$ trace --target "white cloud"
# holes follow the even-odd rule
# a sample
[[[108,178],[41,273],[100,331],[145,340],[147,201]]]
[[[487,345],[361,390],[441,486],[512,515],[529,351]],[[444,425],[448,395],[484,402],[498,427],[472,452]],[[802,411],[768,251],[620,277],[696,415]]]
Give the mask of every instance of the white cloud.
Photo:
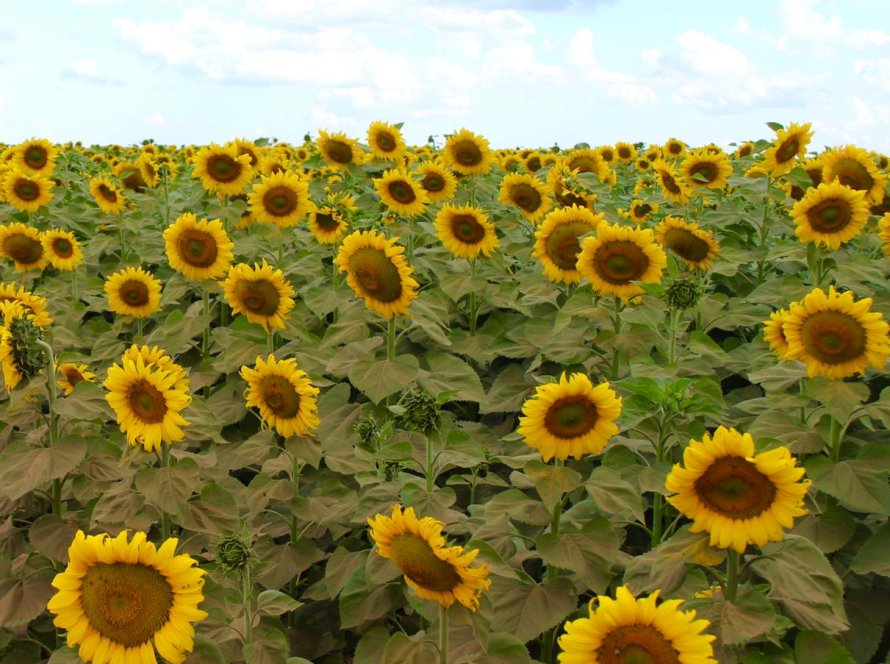
[[[855,61],[853,65],[853,72],[863,80],[867,85],[890,91],[890,58],[880,58],[878,59],[860,59]]]
[[[62,78],[67,78],[80,80],[101,85],[119,86],[123,85],[123,81],[105,76],[100,70],[98,64],[93,60],[82,58],[72,62],[61,70],[60,74]]]
[[[144,121],[147,125],[155,127],[160,127],[164,126],[168,123],[165,118],[160,112],[155,112],[144,118]]]
[[[598,62],[594,51],[593,42],[593,32],[588,28],[582,28],[575,33],[569,42],[568,51],[568,58],[570,63],[575,66],[592,68],[597,66]]]
[[[835,46],[862,48],[884,45],[890,43],[890,33],[880,29],[865,29],[846,26],[841,18],[836,14],[828,15],[822,13],[817,9],[822,0],[781,0],[779,11],[780,22],[783,28],[783,33],[778,42],[780,48],[786,47],[790,41],[809,46],[814,54],[821,57],[828,57],[832,55]]]
[[[657,98],[655,91],[633,74],[609,70],[600,64],[595,52],[593,31],[588,28],[581,28],[574,33],[566,48],[566,60],[572,72],[566,79],[581,83],[582,87],[595,89],[606,99],[619,102],[629,106],[636,106],[655,102]]]

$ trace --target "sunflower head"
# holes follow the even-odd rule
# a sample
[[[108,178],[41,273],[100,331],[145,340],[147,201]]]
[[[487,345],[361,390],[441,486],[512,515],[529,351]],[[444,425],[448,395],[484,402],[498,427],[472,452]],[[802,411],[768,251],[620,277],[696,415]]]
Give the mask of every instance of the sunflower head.
[[[480,253],[488,258],[498,248],[499,242],[493,224],[488,220],[488,216],[482,209],[469,204],[462,206],[446,204],[440,210],[436,217],[434,224],[438,237],[449,251],[456,257],[464,257],[473,261]]]
[[[792,207],[791,216],[795,223],[795,233],[802,242],[813,242],[834,250],[856,237],[867,223],[869,216],[869,211],[864,192],[855,190],[835,180],[830,182],[824,182],[807,190],[806,194]]]
[[[368,127],[368,144],[373,155],[379,158],[394,161],[400,159],[407,149],[398,126],[380,121],[375,121]]]
[[[545,276],[555,283],[580,283],[581,275],[577,268],[577,260],[581,247],[580,237],[595,230],[604,220],[604,214],[595,214],[585,207],[572,206],[558,209],[550,212],[536,231],[533,255],[542,264]]]
[[[218,193],[220,195],[232,195],[241,194],[254,175],[250,154],[240,154],[237,147],[231,144],[224,146],[212,144],[204,147],[195,155],[193,163],[193,172],[195,177],[199,178],[206,191]]]
[[[797,160],[803,156],[813,135],[810,123],[801,124],[791,123],[787,129],[778,129],[776,138],[772,145],[764,151],[763,169],[774,177],[779,176],[790,171],[794,166]]]
[[[258,407],[262,420],[284,437],[291,435],[305,436],[310,434],[319,424],[316,401],[319,390],[312,385],[308,376],[304,371],[297,369],[296,359],[277,360],[271,353],[265,360],[258,355],[254,368],[243,366],[239,374],[249,383],[245,394],[248,407]]]
[[[5,200],[21,211],[36,212],[43,206],[49,205],[52,200],[52,190],[55,185],[55,181],[41,175],[26,173],[14,168],[7,172],[3,181],[3,191]]]
[[[431,202],[442,202],[450,200],[454,195],[457,189],[457,180],[451,171],[446,167],[434,161],[424,161],[415,168],[416,175],[420,176],[420,185],[424,190]]]
[[[42,240],[45,252],[50,263],[57,269],[63,271],[73,271],[83,260],[83,255],[78,241],[72,232],[59,229],[50,229],[43,233]]]
[[[836,181],[855,190],[863,192],[867,201],[871,203],[879,203],[884,196],[886,183],[886,176],[878,170],[874,162],[864,150],[855,146],[850,145],[839,148],[835,148],[822,156],[823,170],[822,177],[824,182],[831,182]]]
[[[345,134],[340,132],[330,134],[324,130],[320,130],[316,144],[319,152],[328,165],[339,170],[346,170],[352,164],[360,165],[362,161],[362,155],[356,142]]]
[[[702,149],[688,152],[680,169],[686,181],[694,188],[722,189],[727,184],[728,178],[732,173],[732,166],[728,156],[722,150],[716,153]]]
[[[486,173],[491,169],[492,157],[488,140],[463,128],[448,136],[442,151],[442,157],[449,168],[459,175],[469,175]]]
[[[200,280],[221,278],[227,271],[233,259],[233,244],[220,221],[216,220],[197,219],[194,213],[183,213],[163,233],[167,257],[171,267],[190,279]]]
[[[126,206],[126,199],[114,184],[108,178],[95,178],[90,181],[89,189],[101,211],[107,214],[116,214],[122,212]]]
[[[673,164],[663,160],[659,160],[653,163],[653,168],[656,174],[656,179],[662,190],[663,196],[668,200],[680,204],[684,204],[688,201],[690,193],[689,186],[685,182],[678,174]]]
[[[35,138],[24,142],[16,147],[13,161],[22,172],[49,177],[53,172],[58,151],[48,140]]]
[[[417,386],[413,386],[403,392],[398,402],[399,418],[400,423],[406,430],[417,431],[428,434],[437,430],[441,424],[442,417],[438,402],[428,393]]]
[[[264,223],[271,223],[283,228],[294,226],[314,207],[310,199],[308,183],[295,174],[282,172],[262,177],[261,183],[254,185],[248,199],[251,211],[257,220]]]
[[[665,290],[664,295],[664,302],[672,309],[680,310],[695,307],[705,293],[704,285],[700,282],[689,279],[677,279],[670,284]]]
[[[598,226],[596,235],[584,239],[577,263],[577,268],[591,283],[595,291],[602,295],[614,295],[626,301],[644,292],[635,282],[658,283],[667,262],[665,253],[656,240],[652,230],[622,227],[603,223]]]
[[[521,215],[529,221],[535,223],[543,217],[553,205],[546,187],[535,175],[519,173],[512,173],[506,175],[502,181],[498,199],[501,203],[518,209]]]
[[[42,239],[42,233],[34,228],[18,222],[0,226],[0,256],[5,257],[14,261],[16,269],[20,271],[41,270],[45,267],[47,260],[47,254]]]
[[[429,200],[423,187],[403,169],[389,169],[383,173],[381,177],[374,181],[374,185],[380,199],[390,211],[409,217],[414,217],[423,213]]]
[[[773,350],[780,359],[786,359],[788,351],[788,342],[784,332],[784,324],[788,315],[788,310],[781,309],[773,312],[768,320],[764,322],[763,335],[771,350]]]
[[[23,305],[14,301],[0,302],[0,318],[3,324],[0,328],[0,357],[6,390],[11,391],[21,380],[33,378],[45,367],[46,361],[43,347],[40,342],[44,341],[42,329],[35,322],[34,318]]]
[[[61,388],[66,396],[72,394],[76,385],[81,382],[95,382],[97,376],[88,370],[89,368],[86,364],[80,363],[58,363],[57,370],[57,374],[61,376],[57,381],[58,388]]]
[[[140,267],[129,267],[112,274],[105,283],[104,289],[107,295],[111,310],[115,313],[136,318],[147,318],[160,309],[161,287],[161,282],[152,275]]]
[[[246,264],[237,264],[230,268],[223,286],[225,296],[234,313],[243,313],[251,322],[260,323],[267,331],[271,328],[285,329],[285,319],[296,304],[292,297],[296,291],[286,279],[282,271],[267,264],[265,259],[261,265],[255,264],[252,268]]]
[[[687,222],[680,218],[668,216],[664,218],[656,229],[657,238],[663,246],[669,249],[680,258],[692,269],[707,269],[719,253],[719,248],[710,231],[700,228],[696,222]]]
[[[665,159],[677,158],[684,155],[687,147],[685,143],[675,138],[669,138],[663,146],[661,151]]]
[[[250,564],[254,554],[249,540],[246,536],[229,534],[221,538],[216,547],[216,559],[218,563],[224,570],[229,571],[241,570]]]

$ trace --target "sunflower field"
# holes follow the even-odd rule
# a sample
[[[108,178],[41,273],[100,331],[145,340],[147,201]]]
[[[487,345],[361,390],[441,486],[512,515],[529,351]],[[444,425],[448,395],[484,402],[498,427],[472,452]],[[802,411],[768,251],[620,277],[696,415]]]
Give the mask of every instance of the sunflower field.
[[[732,148],[666,143],[497,150],[466,128],[420,146],[407,146],[399,125],[375,121],[361,139],[322,130],[298,145],[270,139],[198,146],[54,144],[38,138],[0,149],[0,661],[9,664],[219,664],[511,664],[890,663],[890,373],[890,205],[887,157],[853,145],[813,150],[810,124],[769,124],[771,135]]]

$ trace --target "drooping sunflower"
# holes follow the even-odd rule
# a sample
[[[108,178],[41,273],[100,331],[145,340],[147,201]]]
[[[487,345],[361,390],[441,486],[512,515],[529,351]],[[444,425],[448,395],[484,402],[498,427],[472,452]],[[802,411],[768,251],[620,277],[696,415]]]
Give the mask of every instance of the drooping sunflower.
[[[113,168],[113,174],[119,178],[123,188],[133,191],[137,193],[142,192],[147,185],[138,166],[134,163],[129,161],[123,161],[116,164]]]
[[[274,173],[263,177],[261,183],[255,184],[248,198],[251,211],[257,221],[274,224],[283,228],[296,226],[313,207],[308,190],[308,183],[294,173]]]
[[[523,164],[527,172],[534,173],[540,170],[543,166],[542,156],[538,151],[533,151],[526,156],[523,162]]]
[[[811,482],[802,479],[805,472],[786,447],[779,447],[756,455],[753,437],[720,425],[712,436],[706,433],[701,441],[691,440],[684,452],[682,464],[675,464],[665,481],[665,487],[676,495],[666,498],[672,505],[693,522],[690,529],[694,533],[706,531],[710,534],[710,545],[733,549],[742,554],[750,543],[759,546],[783,539],[783,528],[792,528],[794,518],[806,514],[803,501]]]
[[[345,211],[338,205],[329,203],[317,208],[310,214],[308,221],[309,230],[320,244],[331,245],[339,241],[345,234],[349,226],[349,222]]]
[[[669,138],[662,147],[662,153],[665,158],[677,158],[684,155],[687,147],[685,143],[675,138]]]
[[[624,227],[602,223],[598,226],[596,236],[584,238],[576,267],[591,283],[594,290],[601,295],[615,295],[625,301],[642,293],[643,289],[632,282],[658,283],[667,262],[665,253],[656,240],[652,230]]]
[[[45,177],[26,174],[16,169],[8,170],[3,183],[3,191],[6,201],[13,205],[18,210],[30,212],[37,212],[41,206],[49,205],[52,200],[52,190],[55,182]]]
[[[121,359],[129,359],[133,364],[141,360],[146,367],[152,370],[160,370],[174,377],[174,389],[188,393],[190,389],[190,384],[187,371],[173,360],[164,349],[158,346],[153,346],[133,344],[122,354]]]
[[[167,258],[172,268],[190,279],[201,280],[220,278],[226,274],[233,259],[233,243],[229,238],[220,220],[197,219],[194,213],[183,213],[163,233]]]
[[[830,182],[837,181],[855,190],[864,192],[868,202],[875,204],[882,201],[887,180],[885,175],[880,172],[866,151],[861,148],[851,145],[833,149],[823,155],[823,182]]]
[[[138,168],[147,187],[154,188],[160,183],[160,175],[153,154],[143,152],[137,159],[135,164]]]
[[[688,200],[690,192],[689,187],[678,175],[673,165],[660,159],[653,163],[653,168],[656,174],[656,179],[662,190],[664,197],[668,200],[680,204],[685,204]]]
[[[564,207],[578,206],[594,211],[597,195],[584,190],[576,178],[580,171],[571,171],[567,165],[567,160],[562,160],[554,165],[547,173],[547,181],[551,191],[557,203]]]
[[[819,375],[838,380],[858,374],[863,374],[868,366],[882,371],[890,354],[890,328],[880,312],[871,312],[872,299],[855,300],[853,292],[838,293],[832,285],[827,294],[819,288],[813,290],[799,302],[792,303],[783,325],[783,330],[788,346],[786,358],[802,360],[807,366],[807,372],[810,377]]]
[[[248,156],[250,161],[250,168],[255,172],[260,168],[263,156],[262,151],[254,142],[244,138],[237,138],[226,145],[233,146],[237,152],[239,156],[244,155]]]
[[[624,163],[631,163],[636,159],[638,155],[636,147],[632,144],[620,141],[615,144],[615,154],[618,160]]]
[[[53,320],[47,310],[47,303],[46,299],[27,290],[23,287],[12,283],[0,283],[0,306],[5,302],[14,301],[20,303],[33,317],[33,321],[35,325],[42,327],[52,324]]]
[[[57,380],[58,387],[63,390],[64,395],[70,395],[74,390],[77,383],[85,381],[88,382],[95,382],[97,375],[89,371],[88,365],[81,363],[69,363],[58,363],[57,371],[62,377]]]
[[[577,259],[581,249],[580,237],[595,230],[604,220],[604,214],[595,214],[585,207],[575,205],[551,211],[536,230],[533,257],[541,262],[545,277],[555,283],[575,284],[580,283],[581,274],[577,269]]]
[[[145,664],[156,662],[155,649],[170,664],[181,664],[193,648],[194,638],[192,623],[205,619],[208,614],[197,607],[205,599],[202,590],[206,572],[196,567],[196,561],[186,554],[174,555],[178,539],[168,539],[158,548],[148,540],[145,532],[136,532],[128,542],[128,531],[122,530],[115,539],[105,534],[87,536],[79,529],[68,551],[69,561],[65,571],[56,575],[52,583],[57,591],[47,604],[48,610],[55,615],[54,626],[67,630],[67,643],[84,662],[134,663]]]
[[[245,394],[247,406],[258,408],[263,421],[284,438],[292,435],[307,436],[319,425],[320,421],[318,416],[316,400],[319,390],[313,386],[307,374],[298,368],[295,359],[278,360],[270,353],[265,360],[261,356],[256,357],[255,367],[241,366],[240,375],[248,384]]]
[[[802,158],[813,135],[810,123],[800,124],[792,123],[785,129],[779,129],[775,140],[770,147],[764,151],[764,157],[761,167],[775,178],[790,171],[795,166],[797,159]]]
[[[552,202],[548,195],[546,186],[535,175],[519,173],[509,173],[503,179],[500,187],[498,200],[505,205],[518,208],[523,217],[535,225],[552,207]]]
[[[788,350],[788,342],[784,332],[784,325],[790,311],[783,309],[773,312],[768,320],[764,322],[763,335],[771,350],[776,353],[777,357],[782,360],[786,359]]]
[[[886,212],[880,219],[878,223],[879,237],[882,242],[882,249],[885,255],[890,256],[890,212]],[[2,291],[0,291],[0,296],[2,296]]]
[[[177,386],[178,374],[149,366],[139,356],[133,362],[129,356],[123,356],[119,366],[116,362],[109,368],[107,377],[103,384],[108,391],[106,399],[115,412],[120,431],[125,434],[129,445],[135,447],[141,444],[146,452],[160,451],[162,443],[172,444],[185,438],[182,428],[190,425],[180,413],[192,402],[188,391]]]
[[[117,214],[123,211],[126,206],[126,200],[123,195],[111,181],[106,178],[95,178],[90,181],[89,189],[100,209],[107,214]]]
[[[193,173],[195,177],[199,178],[205,190],[223,195],[232,195],[241,194],[253,177],[255,171],[251,166],[251,157],[246,154],[239,154],[237,147],[233,145],[222,146],[211,144],[201,148],[196,154],[193,161]]]
[[[751,141],[747,141],[738,145],[738,146],[735,152],[735,158],[741,158],[748,157],[754,154],[755,144]]]
[[[598,152],[602,161],[606,163],[606,165],[611,167],[617,160],[617,154],[615,148],[610,145],[605,145],[597,148],[597,152]]]
[[[399,315],[406,315],[411,301],[417,297],[418,284],[412,276],[413,270],[404,258],[404,248],[396,243],[397,238],[388,239],[377,230],[363,231],[359,230],[352,233],[344,239],[334,263],[338,266],[338,271],[347,273],[347,282],[357,296],[363,298],[367,307],[389,319]]]
[[[423,187],[404,170],[399,168],[386,170],[380,178],[374,179],[374,185],[378,195],[386,207],[393,212],[409,217],[414,217],[423,213],[429,200]]]
[[[707,270],[719,252],[719,246],[713,238],[711,231],[700,228],[696,222],[687,222],[682,218],[667,216],[656,228],[656,235],[659,242],[670,250],[680,258],[692,269]]]
[[[375,121],[369,126],[367,135],[369,147],[373,155],[379,158],[394,161],[398,161],[406,151],[406,146],[402,137],[400,129],[395,125],[379,121]]]
[[[644,201],[639,199],[633,199],[628,210],[622,215],[636,223],[641,224],[647,220],[651,214],[658,212],[660,206],[657,203]]]
[[[286,318],[295,305],[293,297],[295,290],[285,277],[283,271],[268,265],[264,259],[262,265],[255,264],[252,268],[246,264],[240,263],[231,267],[223,284],[225,298],[235,314],[243,314],[252,322],[261,324],[267,331],[271,328],[284,329]]]
[[[492,163],[492,156],[487,139],[464,128],[448,136],[441,152],[442,158],[447,166],[456,173],[460,175],[469,175],[486,173],[490,170]]]
[[[46,266],[47,257],[42,240],[42,233],[36,229],[19,222],[15,222],[7,225],[0,225],[0,256],[13,260],[15,264],[15,268],[20,271],[26,271],[34,269],[41,270]]]
[[[59,152],[48,140],[33,138],[16,146],[13,162],[21,172],[33,175],[39,175],[45,177],[50,177],[54,171],[56,158]]]
[[[608,163],[604,161],[599,151],[589,148],[579,148],[571,151],[564,159],[563,164],[569,171],[577,172],[578,174],[589,173],[595,174],[600,180],[605,182],[608,177],[609,167]]]
[[[111,275],[105,283],[104,289],[108,297],[110,309],[116,314],[130,316],[134,318],[147,318],[160,309],[161,287],[161,282],[152,275],[140,267],[128,267]]]
[[[838,249],[840,245],[856,237],[868,221],[869,211],[864,192],[855,190],[837,181],[824,182],[807,190],[803,198],[794,205],[790,213],[795,222],[795,233],[802,242],[814,242],[834,250]]]
[[[626,585],[616,590],[616,600],[602,594],[589,602],[589,617],[566,622],[565,633],[557,640],[561,651],[557,658],[561,664],[717,664],[711,644],[717,637],[704,633],[711,623],[703,619],[696,620],[696,611],[679,611],[682,600],[668,600],[657,604],[660,591],[656,591],[645,598],[635,599]]]
[[[442,202],[450,200],[454,195],[457,189],[457,180],[448,168],[434,161],[424,161],[416,167],[415,173],[421,176],[420,185],[424,190],[431,202]]]
[[[362,161],[362,154],[355,140],[348,137],[343,132],[329,133],[321,129],[316,144],[319,152],[327,164],[339,170],[347,170],[350,164],[360,165]]]
[[[83,262],[83,254],[78,241],[72,232],[60,229],[52,229],[44,231],[41,238],[48,261],[57,269],[61,271],[72,271]]]
[[[732,173],[732,165],[727,154],[722,151],[715,153],[701,149],[688,152],[682,164],[681,171],[686,181],[694,188],[723,189],[726,185],[729,177]]]
[[[467,551],[461,546],[447,546],[441,531],[445,524],[431,517],[417,518],[413,508],[409,507],[403,512],[400,505],[394,504],[390,517],[379,513],[368,519],[371,537],[376,545],[378,555],[391,560],[403,574],[406,582],[420,598],[435,601],[445,608],[451,606],[455,601],[474,612],[478,609],[480,593],[490,587],[487,565],[471,566],[478,553],[478,549]]]
[[[446,204],[440,210],[435,219],[434,224],[437,234],[445,247],[454,256],[475,260],[480,253],[488,257],[498,248],[499,243],[494,226],[489,220],[487,215],[481,208],[468,204],[461,206]]]
[[[545,384],[537,387],[534,395],[528,398],[523,405],[517,433],[523,437],[525,444],[538,450],[545,462],[555,457],[561,460],[568,458],[580,459],[586,454],[599,454],[611,438],[618,433],[619,428],[615,422],[621,413],[622,399],[616,395],[607,382],[594,386],[585,374],[577,373],[567,376],[564,372],[557,383]]]

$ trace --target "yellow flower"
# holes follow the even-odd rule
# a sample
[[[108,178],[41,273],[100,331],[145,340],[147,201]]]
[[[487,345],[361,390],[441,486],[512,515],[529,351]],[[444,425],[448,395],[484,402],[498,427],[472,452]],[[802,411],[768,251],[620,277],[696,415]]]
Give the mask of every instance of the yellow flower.
[[[453,256],[475,260],[480,253],[488,257],[498,248],[499,242],[494,227],[483,210],[469,204],[462,206],[446,204],[440,210],[436,217],[434,224],[438,237]]]
[[[817,287],[802,300],[792,304],[782,327],[788,345],[786,359],[798,359],[806,364],[809,377],[820,375],[837,380],[863,373],[869,365],[881,372],[890,354],[890,328],[880,312],[870,312],[872,301],[869,297],[856,301],[852,292],[837,293],[832,285],[827,294]]]
[[[533,255],[542,265],[545,277],[555,283],[575,284],[580,283],[581,275],[577,268],[577,259],[581,249],[580,237],[590,232],[595,231],[599,224],[604,222],[604,215],[591,212],[588,208],[575,205],[551,211],[536,230]]]
[[[167,351],[157,346],[150,347],[145,345],[132,344],[122,355],[122,360],[127,359],[134,364],[140,361],[148,368],[152,370],[160,370],[174,377],[174,389],[188,393],[190,388],[187,371],[173,360],[167,353]]]
[[[653,163],[653,167],[656,173],[656,179],[662,190],[664,197],[668,200],[680,204],[685,204],[688,200],[690,193],[689,187],[678,175],[673,165],[661,159]]]
[[[420,598],[435,601],[444,607],[449,607],[456,601],[472,611],[478,610],[480,593],[490,587],[487,565],[472,567],[472,563],[478,554],[478,548],[467,552],[460,546],[447,547],[441,532],[444,524],[430,517],[417,518],[413,508],[409,507],[402,512],[401,506],[397,504],[392,507],[391,517],[379,513],[367,521],[371,529],[371,537],[376,545],[378,555],[391,560],[404,575],[405,580]]]
[[[38,295],[32,293],[20,285],[17,289],[15,283],[0,283],[0,306],[5,302],[15,301],[24,306],[33,317],[34,324],[42,327],[52,324],[53,320],[47,311],[47,303],[46,299]]]
[[[88,365],[81,363],[58,363],[57,371],[63,377],[57,380],[58,387],[63,390],[64,395],[70,395],[74,390],[76,384],[83,381],[92,382],[96,381],[96,375],[88,370]]]
[[[591,283],[594,290],[601,295],[615,295],[625,301],[644,292],[635,282],[658,283],[667,262],[665,253],[657,242],[651,229],[626,228],[603,223],[598,226],[596,236],[584,238],[576,267]]]
[[[545,185],[532,174],[510,173],[503,178],[499,192],[498,200],[505,205],[517,208],[524,218],[535,224],[547,213],[552,206],[552,202],[548,195]]]
[[[285,173],[275,173],[269,176],[263,176],[261,183],[254,185],[249,197],[250,208],[256,220],[265,223],[271,223],[283,228],[297,225],[303,218],[314,207],[309,196],[308,183],[295,174]]]
[[[399,128],[395,125],[379,121],[375,121],[368,127],[368,144],[373,155],[379,158],[397,162],[407,150]]]
[[[47,609],[55,615],[54,625],[67,631],[67,642],[84,662],[124,664],[134,663],[145,664],[156,662],[155,649],[170,664],[181,664],[193,647],[194,631],[191,623],[204,619],[209,614],[197,608],[204,599],[202,590],[205,572],[196,567],[196,561],[186,554],[174,555],[178,539],[168,539],[158,548],[148,540],[145,532],[136,532],[128,542],[128,531],[124,530],[114,539],[106,534],[87,536],[79,529],[68,551],[68,564],[65,571],[56,575],[52,583],[58,592],[48,601]]]
[[[194,176],[200,179],[205,190],[223,195],[234,195],[242,193],[253,177],[255,171],[251,166],[251,157],[247,154],[239,154],[237,147],[233,145],[222,146],[211,144],[200,149],[194,158],[193,165]]]
[[[113,174],[119,178],[124,188],[138,193],[142,191],[147,185],[138,166],[134,163],[128,161],[124,161],[115,165],[113,169]]]
[[[879,237],[882,242],[882,249],[885,255],[890,256],[890,211],[882,216],[878,223]]]
[[[112,182],[105,178],[97,178],[91,180],[89,188],[91,193],[102,211],[107,214],[117,214],[123,211],[126,206],[126,199]]]
[[[441,154],[446,165],[459,175],[469,175],[486,173],[490,170],[492,163],[492,156],[487,139],[464,128],[448,136]]]
[[[201,280],[220,278],[226,274],[233,259],[233,244],[219,220],[198,219],[194,213],[183,213],[163,233],[167,258],[172,268],[190,279]]]
[[[27,175],[13,168],[6,173],[3,183],[3,191],[6,201],[13,205],[18,210],[30,212],[37,212],[41,206],[49,205],[52,200],[52,190],[54,186],[54,182],[48,178],[37,175]]]
[[[777,137],[771,146],[764,151],[764,158],[760,167],[773,177],[777,177],[791,171],[796,164],[796,160],[803,157],[813,134],[810,123],[801,124],[791,123],[787,129],[781,129],[777,131]]]
[[[662,151],[664,158],[676,158],[684,155],[687,147],[685,143],[675,138],[669,138],[662,147]]]
[[[740,159],[746,157],[753,155],[755,147],[754,143],[751,141],[747,141],[740,144],[737,148],[735,152],[735,157]]]
[[[517,433],[523,437],[525,444],[538,450],[545,462],[554,457],[561,460],[568,458],[580,459],[586,454],[599,454],[608,442],[619,430],[615,422],[621,413],[622,399],[616,395],[607,382],[594,386],[585,375],[576,372],[567,377],[563,372],[558,383],[544,384],[536,388],[535,394],[528,398],[523,405]]]
[[[666,499],[680,512],[693,521],[689,531],[694,533],[708,531],[711,546],[734,549],[741,554],[750,543],[761,547],[769,542],[783,540],[783,528],[792,528],[794,518],[806,514],[803,502],[810,484],[808,480],[802,480],[804,472],[786,447],[779,447],[756,455],[753,438],[734,429],[719,426],[712,436],[706,433],[701,441],[691,440],[684,452],[683,463],[674,465],[665,482],[665,487],[674,494]]]
[[[110,367],[104,385],[108,392],[106,399],[115,412],[119,428],[126,436],[129,445],[134,447],[141,444],[146,452],[159,451],[163,443],[171,444],[185,438],[182,429],[190,424],[180,414],[192,402],[187,388],[177,384],[181,377],[177,372],[170,372],[148,365],[139,356],[134,361],[128,356],[123,356],[120,365],[116,363]]]
[[[864,193],[850,188],[837,181],[828,183],[824,182],[815,187],[808,189],[803,198],[794,205],[790,213],[795,223],[795,233],[802,242],[814,242],[834,250],[838,249],[840,245],[856,237],[868,221],[869,212]]]
[[[316,400],[319,390],[312,385],[308,376],[304,371],[298,369],[296,359],[277,360],[271,353],[267,359],[257,356],[254,368],[242,366],[239,374],[249,384],[245,394],[247,406],[258,408],[262,419],[280,435],[286,437],[291,435],[308,436],[319,424]]]
[[[450,200],[454,195],[457,189],[457,180],[448,168],[432,161],[426,161],[417,166],[415,173],[421,177],[420,184],[431,202],[442,202]]]
[[[878,204],[882,201],[886,184],[886,176],[879,171],[874,162],[864,150],[855,146],[849,145],[839,148],[835,148],[823,155],[823,181],[828,183],[836,181],[855,190],[864,192],[867,202]]]
[[[406,315],[411,301],[417,297],[418,283],[412,278],[413,270],[404,258],[404,248],[396,244],[397,238],[388,239],[381,233],[375,230],[365,231],[359,230],[344,239],[334,263],[338,266],[338,271],[347,273],[347,282],[357,296],[363,298],[367,307],[376,311],[388,319],[401,315]]]
[[[160,177],[153,156],[149,153],[142,153],[137,159],[135,164],[139,170],[143,180],[149,188],[154,188],[160,183]]]
[[[423,213],[429,200],[424,189],[402,169],[389,169],[381,177],[374,180],[374,186],[380,199],[389,210],[408,217],[414,217]]]
[[[362,155],[355,141],[349,138],[345,134],[340,132],[329,134],[324,130],[320,130],[316,143],[320,154],[329,165],[337,169],[346,170],[350,164],[360,165],[362,161]]]
[[[36,229],[19,222],[15,222],[7,225],[0,225],[0,257],[4,257],[14,261],[16,269],[20,271],[34,270],[41,270],[46,266],[47,256],[42,240],[42,234]]]
[[[729,177],[732,173],[732,166],[728,156],[723,152],[715,153],[701,149],[689,152],[682,163],[681,170],[686,181],[694,188],[721,189],[726,186]]]
[[[147,318],[160,309],[161,287],[161,282],[151,274],[139,267],[129,267],[114,273],[105,283],[104,289],[108,297],[110,309],[116,314],[130,316],[134,318]]]
[[[600,180],[604,182],[608,179],[609,167],[608,163],[602,159],[601,152],[590,148],[581,148],[570,151],[561,164],[568,170],[579,174],[586,173],[594,173]]]
[[[83,255],[78,241],[72,232],[59,229],[51,229],[44,232],[41,238],[46,255],[50,263],[57,269],[63,271],[72,271],[83,262]]]
[[[779,359],[783,360],[787,358],[788,344],[784,331],[784,324],[789,314],[788,310],[783,309],[775,311],[771,314],[769,320],[764,322],[763,335],[771,350],[775,352]]]
[[[293,297],[295,290],[286,279],[282,271],[269,265],[263,260],[262,265],[254,264],[253,268],[246,264],[238,264],[230,268],[223,287],[225,297],[235,314],[243,314],[252,322],[261,324],[267,331],[271,328],[284,329],[286,318],[295,305]]]
[[[692,269],[708,269],[719,252],[719,247],[710,231],[700,228],[696,222],[687,222],[680,218],[668,216],[664,218],[655,230],[658,241],[678,256]]]
[[[652,203],[637,199],[633,199],[628,210],[618,210],[619,214],[624,217],[629,219],[638,224],[642,224],[652,214],[659,210],[659,205],[656,203]]]
[[[308,223],[309,228],[315,238],[319,243],[328,245],[334,244],[342,238],[348,228],[348,222],[343,213],[337,206],[325,205],[314,210],[310,215]]]
[[[657,604],[659,590],[645,598],[635,599],[626,585],[617,588],[615,601],[607,596],[599,596],[589,602],[589,617],[566,622],[564,635],[559,638],[560,653],[558,657],[560,664],[589,664],[648,663],[717,664],[711,643],[716,638],[712,635],[703,633],[711,624],[705,619],[696,620],[696,611],[679,611],[682,600],[667,600]]]
[[[50,178],[54,170],[58,151],[48,140],[35,138],[24,142],[16,146],[13,161],[16,167],[23,173]]]
[[[631,163],[636,159],[638,154],[635,146],[629,143],[619,141],[615,145],[615,153],[619,161],[626,163]]]

